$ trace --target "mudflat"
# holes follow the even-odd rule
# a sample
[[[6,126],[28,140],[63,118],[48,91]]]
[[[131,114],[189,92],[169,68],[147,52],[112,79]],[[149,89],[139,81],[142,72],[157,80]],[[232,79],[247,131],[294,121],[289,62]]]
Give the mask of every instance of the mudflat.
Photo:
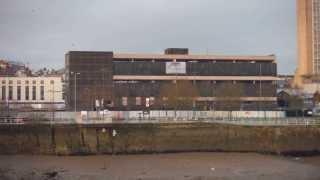
[[[114,156],[110,155],[92,156],[41,156],[19,155],[14,156],[4,155],[0,155],[0,179],[3,180],[91,180],[109,179],[130,180],[229,180],[233,179],[244,180],[282,180],[286,179],[295,180],[320,180],[320,157],[310,157],[306,158],[286,157],[248,153],[178,153],[176,154],[131,155],[120,155]]]

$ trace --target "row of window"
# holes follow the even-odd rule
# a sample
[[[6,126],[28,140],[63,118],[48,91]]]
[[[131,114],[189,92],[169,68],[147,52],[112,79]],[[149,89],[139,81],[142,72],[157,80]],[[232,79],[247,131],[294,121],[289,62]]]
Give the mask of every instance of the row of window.
[[[8,86],[8,97],[6,93],[7,93],[6,86],[2,86],[2,89],[1,98],[3,101],[6,100],[13,100],[13,86]],[[31,100],[37,100],[37,88],[36,86],[32,86],[31,92]],[[21,100],[22,100],[21,86],[17,86],[16,95],[16,100],[20,101]],[[30,100],[30,88],[29,86],[25,86],[25,95],[24,99],[26,100]],[[45,97],[44,86],[40,86],[40,100],[45,100]]]
[[[319,62],[320,53],[319,55],[319,39],[320,21],[319,17],[320,13],[319,8],[320,8],[320,4],[318,1],[314,1],[313,4],[313,33],[314,53],[313,52],[314,59],[313,66],[315,75],[316,73],[317,75],[320,71]]]
[[[156,98],[154,97],[135,97],[135,105],[138,106],[142,106],[149,107],[155,105]],[[128,97],[121,97],[121,105],[126,107],[127,106],[129,105],[128,101]],[[158,99],[165,102],[169,100],[168,99],[167,97],[163,97],[160,99]],[[247,102],[244,103],[253,103],[249,101]]]
[[[18,84],[21,84],[23,82],[20,80],[16,80],[17,85]],[[31,83],[31,81],[27,80],[25,80],[24,83],[27,84]],[[13,84],[14,81],[12,80],[8,80],[9,85],[10,84]],[[33,79],[32,84],[37,84],[37,82],[38,81],[34,80]],[[0,81],[3,83],[1,84],[6,84],[7,81],[5,80]],[[44,80],[40,80],[40,84],[44,84]],[[54,80],[52,80],[51,79],[50,84],[54,84]]]
[[[144,105],[147,107],[152,106],[150,105],[154,105],[155,101],[155,97],[147,97],[143,99],[141,98],[143,97],[136,97],[135,100],[135,105],[139,106]],[[128,106],[128,97],[122,97],[122,106]],[[142,104],[142,100],[144,100],[145,104]],[[163,98],[163,100],[167,100],[167,98]]]
[[[226,81],[221,81],[211,80],[205,81],[193,80],[189,80],[190,83],[191,81],[193,85],[200,83],[198,84],[205,83],[216,84],[220,83],[224,83],[231,82],[233,84],[237,84],[247,83],[246,85],[250,83],[251,84],[268,83],[277,84],[277,81],[267,81],[265,80],[261,81],[257,80],[239,81],[234,80]],[[146,83],[148,82],[152,84],[159,83],[159,81],[151,80],[140,81],[132,80],[127,81],[125,80],[117,80],[112,82],[114,82],[114,84],[131,84]],[[178,81],[176,80],[172,80],[171,79],[172,83],[176,83]],[[164,82],[165,81],[160,81],[160,83]]]
[[[258,62],[254,60],[216,60],[210,59],[212,60],[206,59],[195,60],[193,59],[178,59],[177,62],[197,63],[204,63],[208,62],[213,63],[248,63],[252,64],[257,63],[266,63],[264,62],[270,63],[270,61],[268,60],[264,61],[260,61],[260,59]],[[113,63],[125,63],[129,62],[134,63],[160,63],[169,62],[173,62],[173,60],[171,59],[165,59],[167,60],[161,59],[158,60],[154,59],[123,59],[119,60],[114,58]],[[86,65],[85,61],[82,65]]]
[[[272,76],[276,76],[277,68],[276,64],[272,63],[258,64],[253,64],[249,63],[245,64],[233,64],[232,62],[226,63],[227,62],[215,64],[210,62],[204,62],[200,63],[188,63],[180,69],[184,72],[181,74],[203,76],[207,75],[225,76],[231,75],[238,76],[264,76],[268,75]],[[168,69],[165,63],[158,63],[154,65],[150,62],[151,63],[129,63],[124,62],[120,63],[114,63],[113,68],[113,73],[116,75],[163,75],[168,74]]]

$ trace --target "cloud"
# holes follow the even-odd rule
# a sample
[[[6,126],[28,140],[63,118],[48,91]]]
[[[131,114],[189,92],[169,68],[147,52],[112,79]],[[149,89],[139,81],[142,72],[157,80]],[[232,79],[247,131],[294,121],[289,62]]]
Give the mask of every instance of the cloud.
[[[70,50],[100,50],[120,52],[153,52],[160,53],[167,47],[189,47],[192,53],[204,53],[208,50],[212,54],[276,54],[278,58],[278,68],[281,73],[294,73],[296,61],[296,27],[295,2],[291,0],[243,0],[239,1],[231,0],[105,0],[94,0],[90,1],[84,0],[2,0],[0,11],[0,56],[14,60],[29,61],[33,67],[37,68],[45,66],[54,67],[64,67],[64,54]]]

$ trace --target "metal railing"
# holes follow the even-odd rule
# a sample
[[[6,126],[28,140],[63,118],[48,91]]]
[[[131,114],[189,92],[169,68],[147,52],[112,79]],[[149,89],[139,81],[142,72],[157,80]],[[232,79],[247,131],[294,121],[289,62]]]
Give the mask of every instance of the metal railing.
[[[231,125],[252,126],[320,126],[320,118],[316,117],[306,118],[134,118],[126,119],[104,118],[76,119],[63,119],[57,118],[53,121],[50,119],[35,120],[37,121],[28,120],[3,117],[0,117],[0,124],[13,125],[19,125],[32,123],[33,124],[85,124],[143,124],[150,123],[157,124],[166,123],[170,124],[179,123],[204,123],[227,124]]]
[[[320,119],[318,118],[281,118],[277,119],[269,118],[271,119],[265,118],[261,119],[251,119],[239,118],[241,119],[225,120],[220,121],[214,120],[209,120],[205,122],[211,122],[223,124],[239,125],[252,126],[320,126]]]

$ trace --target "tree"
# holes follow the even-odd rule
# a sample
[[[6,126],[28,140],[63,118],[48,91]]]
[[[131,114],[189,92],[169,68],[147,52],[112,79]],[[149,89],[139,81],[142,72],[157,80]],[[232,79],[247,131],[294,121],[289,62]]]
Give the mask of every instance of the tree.
[[[289,97],[288,103],[288,107],[289,113],[295,113],[296,117],[297,116],[299,115],[299,112],[303,114],[304,113],[303,110],[304,102],[302,97],[297,95],[293,95]]]
[[[277,94],[277,98],[278,106],[282,108],[287,108],[289,105],[288,106],[289,102],[288,104],[290,97],[291,96],[287,93],[288,92],[282,91]]]
[[[320,92],[318,91],[316,91],[313,96],[313,100],[315,105],[319,104],[320,102]]]
[[[198,93],[197,89],[193,86],[192,82],[188,81],[177,81],[177,83],[170,83],[164,84],[161,88],[160,92],[160,96],[163,100],[162,104],[163,104],[172,108],[176,110],[189,109],[193,108],[194,102],[196,97],[198,97]]]
[[[289,97],[288,102],[288,108],[291,110],[299,110],[303,109],[303,98],[301,96],[295,95],[293,95]]]
[[[216,92],[217,102],[218,100],[220,107],[218,108],[229,111],[235,110],[239,110],[241,107],[241,97],[244,96],[244,92],[242,84],[232,82],[229,82],[222,84],[217,88]]]
[[[0,117],[4,117],[7,113],[7,111],[6,102],[2,100],[0,100]]]

